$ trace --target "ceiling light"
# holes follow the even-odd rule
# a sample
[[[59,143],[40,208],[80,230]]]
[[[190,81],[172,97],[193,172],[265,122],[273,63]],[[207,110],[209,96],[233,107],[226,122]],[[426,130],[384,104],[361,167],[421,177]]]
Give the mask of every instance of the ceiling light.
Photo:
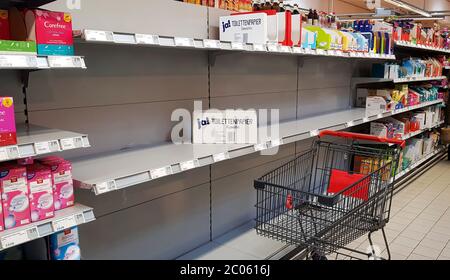
[[[396,6],[407,10],[421,15],[427,17],[432,17],[431,13],[428,12],[424,10],[399,0],[383,0],[388,3]]]

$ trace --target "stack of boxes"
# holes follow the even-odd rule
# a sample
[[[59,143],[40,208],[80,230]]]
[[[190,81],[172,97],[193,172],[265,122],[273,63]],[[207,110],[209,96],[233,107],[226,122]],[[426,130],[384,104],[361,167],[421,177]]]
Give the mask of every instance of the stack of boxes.
[[[70,207],[74,205],[74,197],[73,184],[71,172],[71,163],[61,158],[55,157],[47,157],[31,163],[24,165],[8,162],[0,165],[0,191],[2,200],[3,214],[0,224],[0,228],[7,229],[14,228],[53,217],[56,211]]]
[[[8,10],[0,10],[0,54],[42,55],[74,55],[72,31],[72,19],[70,14],[61,12],[55,12],[37,9],[29,9],[19,10],[15,7]]]

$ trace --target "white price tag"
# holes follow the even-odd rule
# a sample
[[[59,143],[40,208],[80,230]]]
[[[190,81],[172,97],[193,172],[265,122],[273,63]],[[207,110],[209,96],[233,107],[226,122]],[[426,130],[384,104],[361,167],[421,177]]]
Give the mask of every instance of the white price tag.
[[[343,56],[344,54],[342,51],[338,50],[336,52],[335,50],[335,55],[339,56]]]
[[[89,30],[85,30],[84,33],[84,37],[86,41],[98,41],[113,42],[114,40],[114,33],[111,31],[105,31]]]
[[[59,141],[57,140],[51,140],[53,141],[49,141],[49,144],[50,152],[59,152],[61,149],[59,143]]]
[[[77,225],[74,214],[71,216],[67,217],[53,221],[52,222],[53,231],[56,232],[57,232],[73,227]]]
[[[195,47],[194,40],[191,38],[189,38],[175,37],[175,46],[180,47]]]
[[[96,195],[99,195],[108,192],[116,190],[117,188],[115,181],[114,180],[112,181],[106,182],[98,184],[95,185],[94,190]]]
[[[203,43],[205,48],[218,49],[222,48],[221,47],[220,41],[217,40],[205,39],[204,38]]]
[[[82,68],[84,63],[83,64],[83,60],[81,57],[73,56],[48,56],[48,60],[50,68]]]
[[[269,52],[278,52],[278,45],[274,44],[268,44],[267,47]]]
[[[316,54],[319,55],[325,55],[326,54],[324,50],[320,49],[316,49]]]
[[[38,155],[43,154],[49,153],[51,152],[49,142],[39,142],[34,144],[36,154]]]
[[[305,50],[303,48],[299,47],[293,47],[293,53],[296,53],[301,54],[305,53]]]
[[[285,53],[291,53],[292,51],[291,47],[287,46],[280,46],[279,49],[280,52]]]
[[[159,38],[159,36],[157,35],[139,34],[135,34],[135,39],[138,45],[139,44],[158,45],[160,45]]]
[[[351,57],[355,57],[356,55],[356,53],[354,52],[349,52],[349,56]]]
[[[48,62],[47,57],[37,57],[37,68],[42,69],[48,69],[50,67]]]
[[[151,178],[154,179],[160,178],[165,176],[170,175],[173,173],[171,165],[166,167],[155,169],[150,171]]]
[[[355,126],[354,121],[350,121],[346,123],[346,126],[347,128]]]
[[[319,135],[319,131],[317,128],[316,130],[310,131],[310,135],[311,137],[315,137]]]
[[[83,143],[83,147],[90,147],[90,143],[88,137],[83,137],[85,138],[82,138]]]
[[[20,157],[19,149],[18,146],[9,146],[4,148],[6,149],[6,150],[8,154],[8,158],[11,159],[15,159]]]
[[[357,52],[357,57],[364,57],[364,54],[361,52]]]
[[[123,34],[117,33],[115,34],[114,35],[114,43],[121,44],[137,44],[137,42],[134,35],[130,34]]]
[[[37,68],[38,64],[36,56],[26,55],[0,55],[0,68]]]
[[[265,150],[269,147],[267,147],[267,143],[262,143],[254,145],[255,152],[256,151],[260,151]]]
[[[72,138],[68,138],[62,139],[60,140],[61,144],[62,150],[68,150],[72,149],[79,148],[83,147],[84,145],[82,137],[76,137]]]
[[[4,161],[9,160],[9,156],[7,151],[6,148],[1,147],[0,150],[0,161]]]
[[[329,50],[327,51],[328,55],[332,56],[336,56],[336,52],[333,50]]]
[[[244,50],[244,44],[241,42],[232,42],[231,45],[231,49],[234,50]]]
[[[223,152],[225,153],[221,153],[213,155],[213,160],[214,162],[218,162],[223,161],[229,159],[229,153],[227,152]]]
[[[180,163],[180,167],[181,171],[186,171],[192,169],[193,169],[199,166],[199,163],[197,159],[193,160],[192,160]]]
[[[262,44],[253,44],[253,51],[266,51],[266,49],[264,45]]]
[[[23,230],[1,237],[0,241],[3,249],[5,249],[13,247],[24,243],[29,241],[33,239],[39,238],[39,235],[37,227],[32,227],[32,228],[25,230]]]

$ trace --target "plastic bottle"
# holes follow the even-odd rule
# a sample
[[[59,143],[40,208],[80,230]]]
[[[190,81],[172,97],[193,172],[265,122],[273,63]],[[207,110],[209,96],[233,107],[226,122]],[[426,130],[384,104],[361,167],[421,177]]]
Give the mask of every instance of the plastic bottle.
[[[310,9],[307,17],[308,18],[307,22],[309,25],[313,25],[313,17],[314,17],[312,9]]]

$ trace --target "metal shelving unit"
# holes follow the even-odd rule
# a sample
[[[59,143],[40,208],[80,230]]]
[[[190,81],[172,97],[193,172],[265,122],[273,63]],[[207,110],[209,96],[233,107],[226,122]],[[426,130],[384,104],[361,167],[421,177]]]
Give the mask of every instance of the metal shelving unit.
[[[0,57],[0,69],[34,70],[45,69],[62,69],[66,68],[85,69],[87,68],[83,56],[46,56],[24,55],[17,55],[13,54],[9,55],[1,54]]]
[[[79,225],[93,221],[95,218],[92,208],[79,204],[77,204],[72,207],[61,210],[55,212],[55,217],[45,220],[33,223],[13,229],[0,232],[0,251],[52,234],[74,226]]]
[[[408,134],[402,137],[403,140],[406,140],[421,134],[427,131],[429,131],[435,128],[439,127],[445,123],[444,121],[441,121],[439,122],[431,127],[431,128],[422,129]]]
[[[284,55],[309,56],[317,56],[366,59],[387,60],[395,60],[395,55],[373,54],[358,52],[346,52],[331,50],[327,51],[318,49],[314,50],[297,47],[282,46],[277,44],[246,44],[235,42],[226,42],[217,40],[205,39],[184,38],[180,37],[168,37],[156,35],[144,34],[122,33],[110,31],[92,30],[83,30],[79,35],[76,41],[82,43],[95,43],[108,44],[127,45],[144,46],[164,48],[173,48],[218,51],[231,51],[257,53],[279,54]]]
[[[138,184],[179,173],[192,169],[216,163],[221,161],[235,158],[278,146],[295,142],[317,136],[321,130],[340,130],[394,115],[413,110],[443,103],[442,100],[427,102],[414,106],[394,111],[385,112],[372,116],[366,116],[365,108],[356,108],[322,115],[305,119],[286,122],[280,124],[280,139],[260,139],[260,144],[256,145],[205,145],[185,144],[181,145],[169,144],[104,154],[75,159],[73,163],[73,173],[75,185],[87,189],[93,189],[97,195],[133,186]]]
[[[74,132],[53,129],[32,125],[21,124],[17,126],[17,136],[18,144],[16,145],[0,147],[0,162],[35,156],[81,148],[87,148],[91,146],[87,135]]]

